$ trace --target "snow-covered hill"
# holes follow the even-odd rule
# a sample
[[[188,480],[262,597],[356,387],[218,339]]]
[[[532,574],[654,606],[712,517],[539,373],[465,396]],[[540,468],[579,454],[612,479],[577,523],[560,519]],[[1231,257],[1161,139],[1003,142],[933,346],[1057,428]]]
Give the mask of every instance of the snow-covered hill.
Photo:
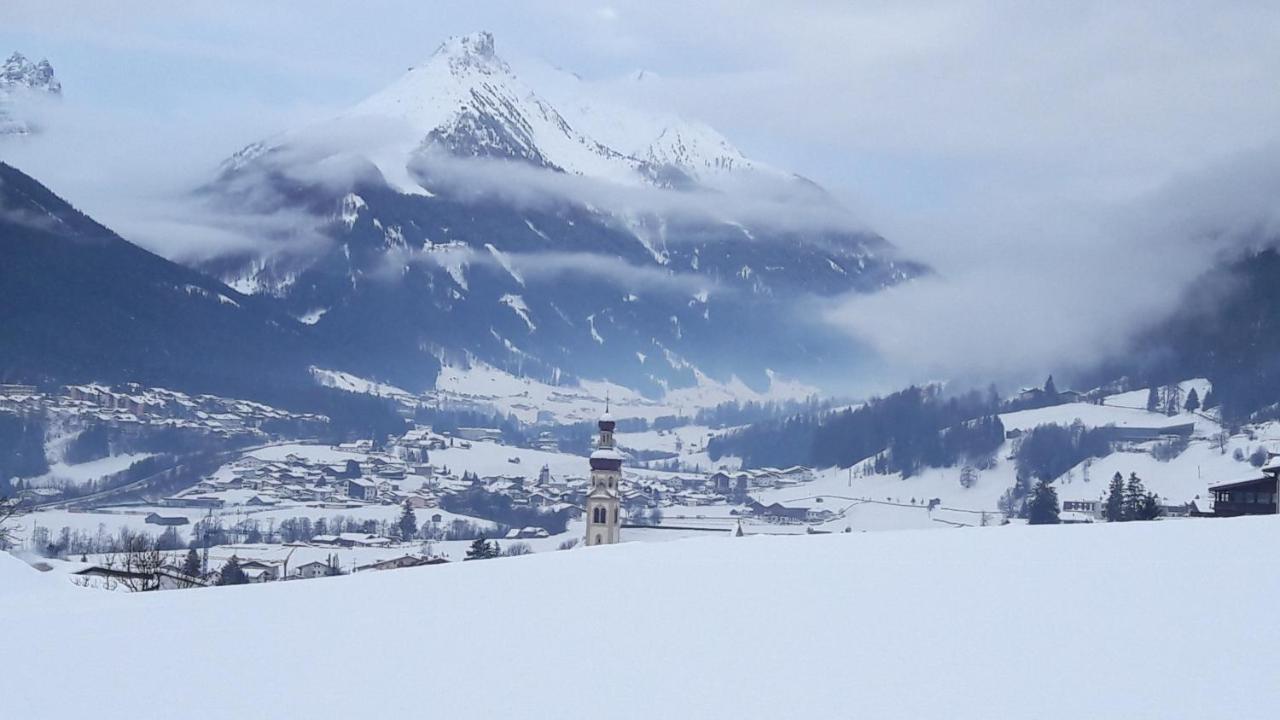
[[[1052,480],[1060,500],[1098,501],[1104,498],[1112,476],[1137,474],[1148,490],[1157,494],[1163,504],[1176,507],[1194,502],[1200,511],[1212,509],[1209,487],[1259,474],[1247,459],[1257,451],[1280,451],[1280,422],[1248,425],[1231,434],[1209,414],[1183,412],[1172,416],[1144,410],[1146,389],[1107,397],[1100,403],[1072,403],[1002,414],[1000,419],[1011,436],[994,451],[990,467],[974,468],[974,483],[968,487],[961,484],[962,467],[925,467],[906,479],[900,473],[876,474],[867,462],[848,468],[833,467],[815,471],[815,481],[798,486],[764,490],[752,494],[760,502],[829,509],[836,515],[825,522],[822,528],[833,532],[935,527],[953,524],[973,525],[1002,521],[999,505],[1002,496],[1017,483],[1018,469],[1015,455],[1023,433],[1042,425],[1160,429],[1193,426],[1185,447],[1175,449],[1168,440],[1116,441],[1110,454],[1081,461]],[[1203,396],[1210,385],[1201,378],[1181,383],[1185,392],[1194,387]],[[690,444],[682,454],[685,463],[703,459]],[[937,499],[941,509],[928,510],[928,501]]]
[[[858,717],[881,718],[1134,718],[1270,717],[1280,693],[1265,671],[1280,662],[1280,630],[1269,619],[1280,588],[1280,562],[1274,554],[1238,551],[1274,545],[1280,537],[1276,518],[761,538],[720,537],[653,544],[638,543],[301,582],[143,594],[106,593],[65,587],[65,576],[42,575],[0,555],[0,594],[10,618],[5,644],[30,650],[0,676],[7,712],[15,717],[136,718],[138,703],[102,699],[154,697],[156,678],[214,679],[198,701],[177,700],[184,718],[259,716],[267,706],[301,717],[336,715],[386,716],[420,706],[442,717],[650,718],[660,714],[710,718]]]

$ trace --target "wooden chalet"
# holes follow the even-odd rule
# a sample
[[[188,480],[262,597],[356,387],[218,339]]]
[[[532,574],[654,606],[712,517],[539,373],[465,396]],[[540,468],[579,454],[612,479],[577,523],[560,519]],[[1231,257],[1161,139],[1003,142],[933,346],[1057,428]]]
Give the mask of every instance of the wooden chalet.
[[[1214,498],[1213,517],[1233,517],[1245,515],[1277,514],[1277,476],[1280,472],[1280,467],[1274,468],[1268,467],[1263,470],[1260,476],[1213,486],[1208,489]]]

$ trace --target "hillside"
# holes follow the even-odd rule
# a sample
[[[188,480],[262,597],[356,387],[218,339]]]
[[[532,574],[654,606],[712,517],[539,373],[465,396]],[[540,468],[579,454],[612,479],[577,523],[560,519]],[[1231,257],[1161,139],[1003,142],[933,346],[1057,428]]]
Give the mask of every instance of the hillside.
[[[1239,693],[1241,675],[1280,662],[1280,631],[1269,621],[1280,585],[1280,562],[1272,555],[1232,551],[1275,544],[1280,528],[1274,517],[1223,521],[1182,521],[1082,527],[1024,527],[803,537],[725,538],[617,546],[292,583],[151,594],[120,594],[56,587],[65,577],[40,575],[0,556],[0,588],[10,616],[24,619],[7,630],[6,645],[39,648],[0,676],[7,711],[17,717],[135,717],[138,704],[103,699],[154,697],[156,677],[212,682],[197,701],[173,699],[187,718],[214,718],[261,713],[265,703],[295,716],[348,715],[386,716],[419,707],[441,717],[529,717],[648,718],[661,714],[715,718],[799,717],[958,718],[1268,717],[1280,691],[1264,680]],[[103,667],[128,667],[125,673],[101,673]]]
[[[945,437],[955,426],[920,424],[921,417],[937,422],[938,410],[948,408],[951,402],[917,405],[911,414],[876,411],[869,424],[825,423],[811,412],[780,421],[770,420],[709,435],[710,458],[693,451],[702,449],[691,445],[685,452],[686,463],[710,460],[713,465],[757,467],[806,464],[817,468],[814,482],[795,487],[763,490],[752,494],[760,502],[824,508],[837,514],[825,522],[825,530],[923,528],[955,523],[970,525],[998,521],[1001,497],[1018,483],[1020,446],[1028,432],[1045,425],[1111,433],[1143,428],[1155,431],[1191,427],[1185,445],[1147,438],[1110,440],[1101,445],[1101,455],[1061,447],[1045,478],[1054,484],[1060,500],[1101,501],[1114,474],[1137,474],[1165,505],[1176,508],[1194,502],[1201,511],[1210,509],[1208,487],[1257,473],[1246,459],[1257,451],[1274,451],[1280,438],[1280,423],[1269,421],[1232,429],[1218,422],[1215,411],[1206,414],[1182,412],[1172,416],[1144,409],[1146,389],[1100,397],[1098,402],[1075,402],[997,414],[1004,435],[975,452],[963,446],[950,456],[919,439]],[[818,453],[817,439],[845,450],[858,447],[866,454],[835,464]],[[896,453],[903,455],[903,447],[924,459],[905,472],[897,464],[877,462]],[[1180,383],[1182,397],[1194,389],[1205,396],[1212,386],[1202,378]],[[981,417],[990,409],[962,411],[960,417]],[[928,500],[938,499],[941,510],[926,511]],[[972,473],[969,487],[960,482],[967,466]]]
[[[303,352],[310,348],[302,326],[214,280],[137,247],[78,211],[33,179],[0,162],[0,255],[0,296],[0,377],[17,381],[130,381],[217,390],[243,389],[249,369],[281,379],[303,380]]]
[[[344,346],[325,346],[305,327],[259,298],[243,295],[220,282],[140,248],[88,217],[38,182],[10,165],[0,162],[0,382],[47,384],[96,382],[156,385],[193,392],[248,398],[338,416],[367,419],[391,414],[375,399],[318,387],[307,368],[314,362],[340,367],[348,352]]]

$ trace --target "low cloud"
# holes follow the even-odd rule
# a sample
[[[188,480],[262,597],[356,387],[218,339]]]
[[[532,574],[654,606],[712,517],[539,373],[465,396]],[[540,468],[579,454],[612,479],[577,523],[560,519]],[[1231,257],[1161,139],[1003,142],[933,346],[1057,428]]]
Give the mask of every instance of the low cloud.
[[[826,313],[827,321],[871,345],[883,357],[884,371],[899,382],[931,378],[949,378],[971,383],[1032,381],[1052,372],[1067,374],[1120,354],[1146,351],[1131,344],[1134,338],[1175,311],[1192,283],[1217,263],[1251,249],[1273,245],[1280,231],[1280,149],[1271,148],[1230,158],[1180,178],[1124,207],[1013,206],[994,219],[975,214],[952,214],[946,227],[921,226],[907,232],[954,239],[950,249],[939,253],[939,273],[872,296],[848,296]]]
[[[520,207],[543,208],[569,202],[618,216],[656,216],[674,221],[731,223],[779,231],[866,231],[866,227],[814,184],[797,178],[771,174],[746,173],[717,180],[716,188],[671,189],[649,185],[617,182],[539,168],[523,162],[478,158],[459,158],[440,152],[421,152],[409,167],[427,188],[446,188],[451,195],[473,201],[494,199]]]
[[[384,280],[395,279],[406,265],[425,264],[465,271],[465,267],[478,266],[509,272],[521,282],[530,284],[551,283],[567,275],[583,275],[607,281],[629,291],[653,291],[665,293],[692,295],[704,292],[719,294],[729,292],[706,276],[690,273],[676,273],[653,266],[635,265],[615,256],[592,253],[546,252],[528,253],[509,253],[478,249],[467,245],[458,244],[432,247],[424,250],[402,249],[387,254],[384,272],[378,276]]]

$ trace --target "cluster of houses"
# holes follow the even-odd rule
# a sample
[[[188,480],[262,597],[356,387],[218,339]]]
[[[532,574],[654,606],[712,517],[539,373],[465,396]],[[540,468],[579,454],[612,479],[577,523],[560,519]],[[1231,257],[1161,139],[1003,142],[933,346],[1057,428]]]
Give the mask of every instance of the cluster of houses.
[[[195,508],[238,506],[265,508],[296,504],[335,509],[347,509],[369,504],[406,505],[416,510],[440,507],[444,497],[477,489],[509,497],[513,506],[566,512],[572,520],[580,517],[590,484],[586,476],[555,476],[546,465],[533,474],[460,475],[430,462],[431,453],[451,446],[461,447],[490,438],[483,428],[464,428],[455,435],[442,435],[427,427],[417,427],[376,452],[368,440],[336,446],[324,461],[292,454],[281,460],[265,460],[246,455],[187,490],[161,501],[164,506]],[[811,469],[798,466],[784,469],[770,468],[717,472],[710,474],[629,473],[620,498],[625,509],[710,505],[728,502],[746,502],[749,493],[759,490],[792,487],[814,479]]]
[[[214,434],[229,435],[259,430],[272,421],[293,422],[295,430],[304,431],[311,425],[318,429],[329,422],[323,415],[290,412],[260,403],[209,395],[192,396],[178,391],[130,384],[113,387],[97,384],[65,386],[55,393],[40,393],[36,387],[27,385],[0,385],[0,409],[22,412],[48,412],[59,417],[114,426],[152,426],[194,429]]]
[[[351,458],[334,462],[321,462],[293,454],[280,461],[263,460],[252,456],[245,456],[181,493],[161,500],[161,504],[170,507],[207,507],[218,508],[230,505],[265,508],[285,504],[307,504],[330,508],[349,508],[364,504],[409,504],[414,507],[435,506],[436,497],[425,489],[433,482],[442,481],[430,466],[406,462],[386,454],[370,452],[366,444],[338,448],[348,451]]]

